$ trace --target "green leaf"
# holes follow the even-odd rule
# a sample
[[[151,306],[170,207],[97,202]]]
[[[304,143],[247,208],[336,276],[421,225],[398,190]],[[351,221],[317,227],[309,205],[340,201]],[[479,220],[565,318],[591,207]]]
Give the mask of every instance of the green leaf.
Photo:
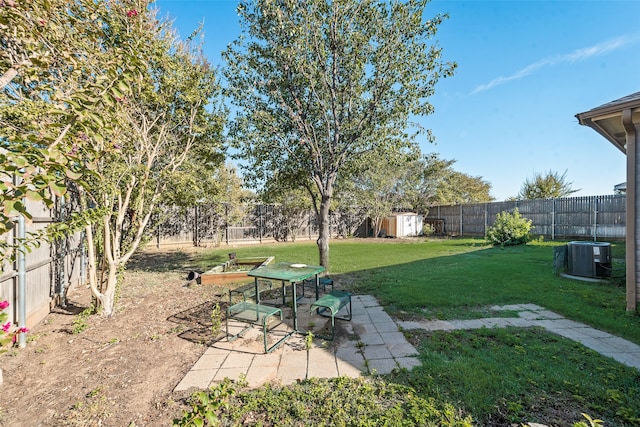
[[[124,97],[122,92],[117,88],[112,86],[111,91],[115,98],[122,98]]]
[[[82,177],[82,173],[76,172],[70,169],[66,169],[65,172],[66,176],[70,179],[73,180],[77,180],[81,178]]]
[[[126,82],[121,80],[117,84],[118,89],[123,93],[129,93],[130,91],[130,87]]]
[[[7,216],[13,216],[18,214],[21,212],[16,208],[16,204],[21,202],[14,200],[4,200],[3,202],[3,206],[4,214]]]
[[[66,186],[62,183],[54,182],[49,183],[49,187],[53,194],[59,197],[63,196],[66,192],[67,190]]]
[[[32,200],[30,201],[38,202],[43,200],[43,196],[38,192],[34,191],[27,191],[26,194],[27,199]]]

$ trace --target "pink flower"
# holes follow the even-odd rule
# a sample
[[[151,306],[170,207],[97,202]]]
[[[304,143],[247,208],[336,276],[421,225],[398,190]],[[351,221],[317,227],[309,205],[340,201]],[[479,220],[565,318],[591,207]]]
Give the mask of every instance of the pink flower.
[[[18,334],[22,333],[26,333],[29,332],[29,329],[25,327],[20,327],[13,336],[12,338],[12,342],[15,343],[17,339]]]
[[[0,302],[0,310],[4,310],[5,309],[10,305],[8,301],[5,300]]]
[[[6,333],[8,333],[10,329],[12,324],[11,322],[7,322],[2,326],[2,330]]]
[[[134,17],[138,15],[138,11],[135,9],[133,9],[127,12],[127,16],[131,18],[132,17]]]

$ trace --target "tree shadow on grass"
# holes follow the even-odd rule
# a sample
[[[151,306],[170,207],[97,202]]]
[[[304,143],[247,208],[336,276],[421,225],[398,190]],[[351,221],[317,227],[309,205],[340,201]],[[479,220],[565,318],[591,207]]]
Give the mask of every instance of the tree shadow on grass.
[[[186,274],[191,271],[197,271],[201,269],[196,262],[196,257],[192,254],[181,251],[169,251],[165,252],[141,252],[134,255],[128,263],[128,270],[134,271],[157,272],[182,271]]]

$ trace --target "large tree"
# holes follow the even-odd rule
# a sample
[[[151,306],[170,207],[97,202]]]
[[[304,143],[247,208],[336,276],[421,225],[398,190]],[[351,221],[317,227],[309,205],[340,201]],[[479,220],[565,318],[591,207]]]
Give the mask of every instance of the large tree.
[[[492,201],[494,197],[490,196],[491,184],[479,177],[474,177],[452,168],[456,160],[448,160],[442,159],[435,153],[430,153],[412,162],[399,187],[402,192],[402,198],[404,206],[409,207],[415,212],[426,214],[431,206],[438,204],[472,203]]]
[[[100,304],[101,312],[107,316],[113,313],[119,274],[143,241],[150,219],[164,199],[176,200],[167,193],[178,191],[180,186],[190,186],[198,180],[198,174],[212,174],[220,157],[216,155],[216,147],[220,147],[222,123],[221,118],[210,104],[220,92],[214,70],[201,54],[199,48],[178,40],[168,22],[157,21],[154,13],[146,7],[129,16],[135,23],[128,28],[129,33],[118,33],[119,37],[135,37],[143,43],[146,71],[136,86],[116,100],[115,123],[108,144],[115,149],[102,154],[98,161],[93,180],[84,192],[88,201],[101,209],[97,241],[93,239],[93,226],[86,227],[90,262],[97,259],[92,248],[101,249],[103,280],[98,280],[93,274],[89,275],[91,288]],[[199,168],[195,163],[209,164],[209,168]],[[99,270],[97,265],[89,273]],[[119,31],[115,25],[112,31]]]
[[[413,167],[418,152],[407,151],[385,156],[373,152],[361,157],[361,161],[365,167],[348,182],[340,181],[340,190],[346,190],[345,185],[353,194],[366,215],[372,221],[373,237],[378,236],[381,230],[383,220],[392,214],[396,208],[405,206],[406,178],[410,176],[413,171]]]
[[[490,202],[494,200],[490,193],[491,188],[491,184],[479,176],[472,176],[455,170],[451,170],[437,189],[436,194],[433,200],[435,204],[456,204],[473,203]]]
[[[572,187],[573,183],[568,181],[566,176],[567,170],[562,174],[554,171],[549,171],[544,174],[539,173],[535,173],[531,179],[527,178],[522,185],[521,189],[517,196],[518,199],[529,199],[527,200],[558,198],[566,197],[580,190]]]
[[[254,184],[262,184],[276,175],[306,189],[312,198],[319,225],[319,264],[329,268],[329,213],[338,176],[345,180],[359,169],[358,158],[372,151],[398,151],[422,132],[431,135],[423,130],[407,135],[410,117],[427,115],[434,111],[429,99],[438,80],[453,73],[456,64],[442,62],[441,48],[430,41],[445,16],[439,15],[425,21],[427,0],[390,1],[356,0],[311,0],[303,2],[292,0],[240,1],[238,10],[245,34],[228,47],[225,53],[229,95],[236,107],[237,115],[230,132],[240,155],[250,161],[245,176]]]
[[[0,180],[4,209],[0,224],[0,235],[11,226],[11,216],[19,212],[27,216],[23,198],[28,197],[51,205],[55,198],[64,197],[67,187],[75,187],[85,208],[73,216],[76,223],[59,228],[60,232],[82,226],[86,231],[91,289],[104,315],[113,313],[118,276],[124,269],[128,260],[143,240],[151,217],[169,190],[196,182],[199,174],[210,173],[220,159],[218,151],[222,126],[221,117],[210,103],[219,92],[214,69],[204,60],[198,47],[178,41],[169,23],[157,20],[147,0],[72,0],[34,0],[30,2],[0,0],[0,43],[5,48],[0,55],[3,76],[0,80],[0,128],[2,132],[0,156],[3,176]],[[5,244],[2,256],[12,249]]]
[[[0,260],[9,259],[15,254],[13,247],[7,244],[6,233],[12,226],[14,217],[19,214],[31,218],[25,204],[26,197],[52,207],[55,199],[64,196],[70,179],[80,183],[93,171],[97,155],[95,142],[103,139],[111,130],[114,97],[125,91],[137,80],[145,66],[141,60],[139,40],[133,37],[123,37],[108,50],[102,46],[109,37],[102,16],[110,16],[112,21],[119,21],[120,31],[126,31],[131,17],[126,14],[136,8],[136,2],[77,0],[34,0],[30,1],[0,0],[0,184],[2,208],[0,212]],[[28,250],[43,238],[57,236],[67,228],[57,224],[45,233],[33,235],[21,243]],[[85,215],[69,217],[81,223],[87,220]]]

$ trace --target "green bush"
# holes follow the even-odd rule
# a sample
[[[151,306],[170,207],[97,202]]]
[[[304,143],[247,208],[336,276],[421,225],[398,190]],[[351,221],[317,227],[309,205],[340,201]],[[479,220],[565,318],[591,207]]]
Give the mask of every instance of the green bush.
[[[422,235],[425,236],[430,236],[434,234],[435,233],[435,229],[434,225],[429,223],[425,223],[423,226],[422,231]]]
[[[531,220],[521,217],[517,207],[512,214],[506,211],[496,214],[496,220],[493,225],[489,229],[487,233],[487,240],[494,245],[517,245],[526,243],[532,240],[532,236],[530,232],[531,228]]]
[[[184,411],[182,419],[173,419],[173,425],[178,427],[229,425],[293,426],[298,425],[334,425],[360,427],[379,426],[472,427],[473,421],[450,404],[420,397],[411,387],[389,383],[377,378],[355,378],[340,377],[331,379],[312,378],[287,386],[267,385],[251,390],[236,386],[227,380],[221,384],[213,386],[206,392],[195,393],[191,400],[191,411]]]

